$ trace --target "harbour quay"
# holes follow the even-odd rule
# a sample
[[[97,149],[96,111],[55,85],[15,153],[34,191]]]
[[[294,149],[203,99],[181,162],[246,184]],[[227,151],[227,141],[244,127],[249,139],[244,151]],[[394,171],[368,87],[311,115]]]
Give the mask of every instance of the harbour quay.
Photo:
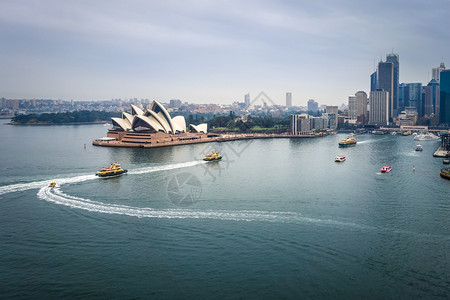
[[[226,133],[222,134],[210,133],[189,133],[171,134],[160,132],[153,133],[137,132],[128,132],[109,130],[106,137],[100,138],[93,141],[92,145],[96,146],[109,147],[147,148],[152,148],[173,146],[193,144],[215,142],[223,142],[239,140],[262,139],[291,138],[315,138],[325,136],[323,135],[309,135],[275,134],[253,133]]]
[[[433,155],[433,156],[438,157],[450,157],[450,134],[442,134],[441,137],[442,144],[441,145],[436,151]]]

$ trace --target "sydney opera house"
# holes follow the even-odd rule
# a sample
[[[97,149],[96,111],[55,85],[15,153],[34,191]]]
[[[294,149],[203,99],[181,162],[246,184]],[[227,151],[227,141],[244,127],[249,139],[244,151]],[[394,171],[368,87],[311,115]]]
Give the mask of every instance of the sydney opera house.
[[[195,143],[212,141],[217,135],[208,135],[207,130],[207,124],[202,124],[196,125],[190,124],[188,132],[186,125],[185,118],[182,116],[171,117],[165,108],[158,101],[153,101],[150,107],[144,111],[135,105],[131,105],[131,113],[122,112],[122,118],[111,118],[113,127],[108,131],[107,136],[93,141],[93,145],[102,146],[137,147],[155,147]]]

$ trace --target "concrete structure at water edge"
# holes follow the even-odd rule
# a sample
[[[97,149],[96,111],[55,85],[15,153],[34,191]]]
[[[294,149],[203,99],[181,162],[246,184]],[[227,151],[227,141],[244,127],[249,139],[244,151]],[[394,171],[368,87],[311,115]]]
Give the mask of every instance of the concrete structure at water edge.
[[[107,136],[95,140],[91,143],[96,146],[113,147],[151,148],[201,143],[214,142],[220,142],[249,139],[282,138],[291,138],[314,137],[322,136],[324,135],[314,134],[309,125],[307,134],[299,134],[291,135],[282,133],[280,134],[259,134],[255,133],[251,134],[220,134],[208,132],[207,123],[197,125],[189,124],[189,131],[186,131],[186,125],[184,117],[178,116],[172,118],[164,107],[159,103],[154,101],[148,109],[144,110],[135,105],[131,105],[131,113],[124,112],[121,118],[111,118],[113,126],[107,133]]]
[[[195,142],[206,142],[217,136],[207,134],[207,124],[189,125],[190,132],[186,132],[186,123],[183,116],[177,116],[172,118],[164,107],[158,101],[153,101],[150,107],[144,111],[136,105],[131,105],[131,113],[122,112],[122,118],[111,118],[113,126],[108,132],[106,137],[93,141],[93,145],[115,147],[152,147],[164,145],[168,145],[187,144]]]

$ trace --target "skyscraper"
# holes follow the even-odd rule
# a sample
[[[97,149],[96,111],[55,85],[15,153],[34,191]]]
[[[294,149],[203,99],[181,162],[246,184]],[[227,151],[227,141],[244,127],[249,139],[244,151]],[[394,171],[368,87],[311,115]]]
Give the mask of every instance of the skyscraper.
[[[444,62],[441,62],[440,66],[436,68],[432,68],[432,79],[434,79],[438,82],[436,83],[440,83],[440,74],[444,69],[445,71],[445,66]]]
[[[370,92],[370,102],[369,117],[369,124],[374,125],[388,125],[389,121],[389,111],[390,99],[389,92],[379,89],[378,90]]]
[[[286,107],[288,107],[288,108],[292,106],[292,93],[288,92],[286,94]]]
[[[245,100],[244,100],[246,108],[247,107],[251,106],[250,105],[250,94],[246,94],[245,96]]]
[[[425,115],[430,116],[433,114],[439,114],[440,87],[436,80],[432,79],[425,88],[425,101],[424,105],[425,111],[424,110]]]
[[[359,122],[365,124],[367,123],[366,117],[367,113],[367,94],[363,91],[359,91],[355,94],[356,98],[356,116],[357,122]]]
[[[357,118],[357,113],[356,96],[354,95],[350,95],[348,98],[348,115],[349,119],[354,120],[355,123]]]
[[[405,100],[407,97],[408,103],[407,107],[411,108],[415,108],[417,112],[419,117],[422,117],[424,114],[424,107],[422,99],[422,84],[420,83],[408,83],[406,84],[407,88],[405,90],[404,88],[405,94]]]
[[[375,91],[377,88],[377,73],[375,70],[375,72],[371,74],[370,79],[371,84],[370,85],[370,91]]]
[[[387,54],[386,58],[386,62],[392,62],[393,64],[393,80],[392,99],[393,103],[392,105],[393,111],[391,117],[393,116],[397,116],[399,112],[399,97],[398,93],[399,85],[399,56],[398,54],[390,53],[392,54]]]
[[[440,123],[446,124],[447,126],[450,125],[450,70],[443,70],[440,74]]]
[[[399,114],[403,109],[404,111],[405,105],[405,99],[404,95],[405,91],[405,84],[403,83],[401,84],[399,84]]]
[[[393,107],[394,98],[393,100],[394,80],[394,64],[391,62],[384,62],[380,61],[378,65],[377,75],[378,89],[388,92],[389,98],[389,103],[387,112],[389,117],[388,121],[393,118],[394,114]]]
[[[330,129],[336,129],[338,124],[338,106],[326,106],[326,112],[328,119],[328,125]]]

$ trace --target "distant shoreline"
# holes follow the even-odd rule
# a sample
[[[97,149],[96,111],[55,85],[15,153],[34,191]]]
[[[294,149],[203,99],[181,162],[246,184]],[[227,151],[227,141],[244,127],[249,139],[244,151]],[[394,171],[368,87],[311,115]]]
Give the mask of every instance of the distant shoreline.
[[[43,122],[31,123],[24,123],[12,122],[6,123],[6,125],[10,125],[27,126],[48,126],[67,125],[85,125],[102,124],[106,124],[109,122],[107,121],[95,121],[93,122],[79,122],[59,123],[47,123]]]

